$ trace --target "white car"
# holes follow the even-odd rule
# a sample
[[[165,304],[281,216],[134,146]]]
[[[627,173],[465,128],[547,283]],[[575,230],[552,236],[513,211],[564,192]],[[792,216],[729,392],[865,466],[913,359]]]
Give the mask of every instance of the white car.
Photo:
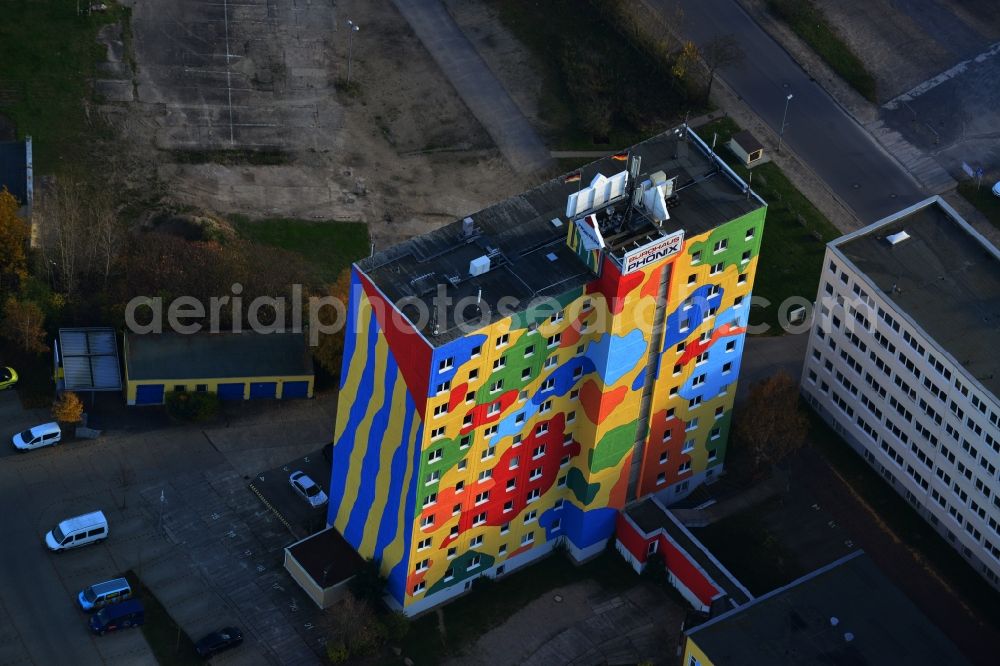
[[[997,181],[992,188],[992,192],[995,196],[1000,197],[1000,181]]]
[[[61,439],[61,429],[57,423],[53,422],[36,426],[17,434],[12,437],[13,446],[20,451],[24,451],[31,450],[47,446],[58,444]]]
[[[314,508],[320,507],[327,503],[328,498],[320,486],[313,481],[310,477],[303,472],[299,471],[295,471],[289,477],[289,481],[294,490]]]

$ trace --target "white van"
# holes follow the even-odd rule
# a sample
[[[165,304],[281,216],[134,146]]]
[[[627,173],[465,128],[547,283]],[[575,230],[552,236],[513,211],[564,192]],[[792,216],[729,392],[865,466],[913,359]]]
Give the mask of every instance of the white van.
[[[13,446],[20,451],[30,450],[57,444],[61,439],[61,430],[59,425],[55,422],[48,423],[36,426],[17,434],[12,437]]]
[[[118,603],[132,597],[132,590],[126,578],[118,578],[92,585],[82,590],[78,595],[78,602],[82,610],[89,612],[111,604]]]
[[[45,535],[45,544],[51,551],[59,551],[86,545],[107,538],[108,534],[108,524],[105,516],[102,511],[97,511],[64,520]]]

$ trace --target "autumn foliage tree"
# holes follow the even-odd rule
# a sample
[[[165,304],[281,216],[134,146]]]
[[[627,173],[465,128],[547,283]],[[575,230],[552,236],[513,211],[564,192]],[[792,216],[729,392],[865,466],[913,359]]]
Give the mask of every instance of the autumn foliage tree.
[[[79,397],[73,392],[64,392],[54,403],[52,409],[53,417],[59,422],[69,424],[81,423],[84,408],[83,404]]]
[[[344,324],[334,333],[321,333],[318,337],[318,344],[313,350],[314,359],[332,376],[336,378],[340,376],[344,347],[346,322],[340,322]],[[343,304],[343,309],[330,307],[324,307],[318,311],[319,323],[325,326],[334,326],[338,312],[345,314],[348,306],[349,300],[351,280],[349,269],[344,269],[333,284],[329,286],[327,295]]]
[[[17,285],[27,277],[27,259],[26,250],[28,243],[30,231],[29,225],[17,215],[19,206],[16,198],[4,187],[0,191],[0,290],[9,289]]]
[[[24,352],[33,353],[40,353],[50,350],[46,343],[46,334],[44,328],[44,315],[40,307],[35,302],[9,297],[5,303],[3,320],[0,324],[0,336],[11,342]]]
[[[738,409],[734,417],[734,430],[738,444],[748,456],[748,463],[754,476],[759,476],[772,466],[780,462],[803,445],[809,428],[809,422],[799,405],[799,395],[797,383],[786,372],[782,371],[773,376],[754,384],[744,405]]]

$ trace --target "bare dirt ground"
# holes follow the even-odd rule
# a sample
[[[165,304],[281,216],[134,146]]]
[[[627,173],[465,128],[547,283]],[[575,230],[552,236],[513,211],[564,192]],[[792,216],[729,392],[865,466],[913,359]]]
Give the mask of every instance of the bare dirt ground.
[[[134,63],[132,91],[121,83],[104,84],[105,89],[122,91],[110,97],[102,110],[119,131],[131,184],[149,194],[150,205],[265,217],[281,216],[366,221],[379,248],[463,216],[524,188],[389,0],[257,0],[235,3],[200,0],[134,0],[131,35],[125,47]],[[201,164],[207,151],[233,149],[266,150],[280,156],[279,164]],[[352,74],[357,86],[347,91],[336,83],[346,78],[348,48],[346,22],[350,18],[362,28],[354,37]],[[108,54],[122,61],[111,34]]]

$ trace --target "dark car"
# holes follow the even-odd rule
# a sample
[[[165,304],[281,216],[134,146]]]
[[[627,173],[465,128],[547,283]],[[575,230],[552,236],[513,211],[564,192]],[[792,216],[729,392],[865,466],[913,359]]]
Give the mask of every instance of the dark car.
[[[144,622],[144,609],[141,603],[134,598],[123,602],[105,607],[94,615],[90,617],[89,624],[93,633],[100,635],[117,630],[141,626]]]
[[[234,627],[227,627],[208,634],[196,642],[195,648],[199,656],[206,658],[239,645],[243,642],[243,636],[240,630]]]

